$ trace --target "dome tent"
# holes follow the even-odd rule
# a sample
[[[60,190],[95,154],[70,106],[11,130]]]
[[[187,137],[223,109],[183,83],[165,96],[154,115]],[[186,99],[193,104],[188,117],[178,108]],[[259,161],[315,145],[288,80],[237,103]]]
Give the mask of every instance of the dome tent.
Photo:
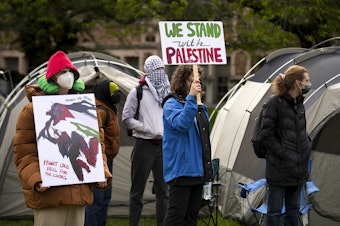
[[[264,58],[249,71],[238,84],[229,91],[216,108],[214,112],[218,112],[212,129],[211,138],[213,158],[220,158],[220,178],[223,185],[221,189],[219,201],[219,208],[223,216],[237,219],[249,225],[254,224],[255,220],[247,202],[239,196],[240,189],[236,184],[240,182],[245,184],[265,177],[265,160],[257,158],[253,151],[250,141],[256,118],[259,114],[263,104],[271,94],[270,83],[279,73],[283,73],[289,66],[296,64],[306,67],[309,73],[312,84],[312,89],[306,96],[305,103],[307,122],[307,130],[310,134],[313,142],[312,158],[313,158],[312,178],[316,185],[320,188],[320,192],[313,195],[313,206],[309,215],[310,222],[315,225],[340,225],[340,212],[337,208],[340,204],[339,200],[334,199],[337,195],[336,191],[340,189],[340,185],[335,178],[339,177],[340,149],[340,143],[335,141],[340,129],[339,113],[340,73],[340,46],[336,45],[332,46],[318,47],[322,44],[309,49],[299,48],[288,48],[275,51]],[[252,197],[254,205],[260,202],[265,192],[261,191],[256,197]],[[340,38],[335,38],[322,43],[329,43]]]
[[[0,218],[18,218],[33,217],[33,211],[27,208],[25,204],[21,185],[13,159],[13,139],[17,118],[24,105],[28,103],[24,90],[25,85],[36,84],[39,77],[46,73],[47,61],[26,75],[22,80],[13,90],[8,96],[0,108],[0,144],[0,204]],[[85,92],[92,92],[94,86],[100,79],[108,79],[114,81],[120,88],[123,94],[122,99],[118,107],[120,116],[127,95],[130,90],[137,85],[142,72],[123,62],[111,56],[96,52],[77,52],[67,54],[70,59],[80,72],[80,78],[85,82],[86,88]],[[132,149],[133,141],[131,137],[127,136],[125,127],[119,118],[121,132],[120,141],[120,152],[114,160],[113,173],[113,188],[112,197],[108,212],[108,216],[128,216],[130,181],[130,157]],[[152,192],[152,184],[150,183],[146,186],[144,198],[145,204],[143,210],[143,215],[155,215],[155,196]]]

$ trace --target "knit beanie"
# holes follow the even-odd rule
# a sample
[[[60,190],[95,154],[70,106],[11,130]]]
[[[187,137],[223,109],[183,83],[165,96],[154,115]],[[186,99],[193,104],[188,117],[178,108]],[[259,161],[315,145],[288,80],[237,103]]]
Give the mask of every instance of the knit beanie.
[[[78,80],[79,76],[79,72],[78,70],[73,64],[67,56],[63,51],[59,51],[55,53],[50,57],[50,58],[47,65],[46,80],[49,81],[51,77],[61,70],[65,68],[68,68],[73,72],[74,76],[74,81]]]

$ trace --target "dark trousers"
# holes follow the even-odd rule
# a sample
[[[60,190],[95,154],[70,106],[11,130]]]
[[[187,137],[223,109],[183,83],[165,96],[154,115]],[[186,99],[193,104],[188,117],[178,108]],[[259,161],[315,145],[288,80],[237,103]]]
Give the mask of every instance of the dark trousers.
[[[169,200],[167,214],[165,220],[165,226],[195,226],[197,223],[198,215],[201,205],[202,193],[203,187],[203,183],[198,185],[188,185],[184,186],[178,185],[169,185]]]
[[[284,216],[284,226],[298,226],[299,220],[299,209],[300,195],[302,186],[279,186],[269,185],[268,200],[268,211],[266,223],[267,226],[279,226],[280,224],[281,212],[283,204],[283,199],[284,201],[286,210]]]
[[[92,188],[93,192],[94,198],[93,204],[89,206],[86,206],[85,211],[85,226],[105,226],[106,224],[108,206],[111,199],[112,190],[112,186],[111,186],[105,190],[98,190],[94,187]],[[112,174],[112,162],[107,162],[109,170]]]
[[[135,142],[131,156],[131,185],[130,194],[129,217],[129,222],[130,226],[138,226],[143,206],[143,196],[148,177],[151,171],[153,175],[154,181],[154,189],[156,196],[156,211],[157,225],[162,226],[165,217],[167,206],[168,199],[167,192],[167,185],[164,183],[163,172],[162,145],[154,143],[149,140],[139,139],[135,139]]]

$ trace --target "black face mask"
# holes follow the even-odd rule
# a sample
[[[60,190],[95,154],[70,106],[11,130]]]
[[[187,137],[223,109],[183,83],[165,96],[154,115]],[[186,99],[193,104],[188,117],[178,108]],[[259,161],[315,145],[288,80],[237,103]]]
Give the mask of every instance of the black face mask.
[[[112,104],[116,104],[120,102],[121,98],[121,92],[119,91],[117,91],[113,93],[110,97],[111,102]]]
[[[302,94],[305,94],[309,92],[311,88],[312,84],[310,82],[309,84],[305,84],[303,89],[302,87],[301,90]]]

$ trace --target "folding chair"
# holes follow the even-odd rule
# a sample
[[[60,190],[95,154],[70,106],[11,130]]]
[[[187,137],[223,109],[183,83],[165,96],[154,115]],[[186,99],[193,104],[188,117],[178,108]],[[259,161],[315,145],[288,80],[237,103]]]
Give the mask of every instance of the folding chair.
[[[264,218],[267,214],[267,209],[268,205],[267,200],[267,183],[266,179],[259,179],[259,180],[246,184],[238,183],[237,185],[241,188],[240,195],[241,197],[246,199],[251,211],[253,212],[258,223],[258,225],[263,225],[264,221]],[[299,208],[300,216],[300,225],[308,225],[308,219],[304,219],[309,210],[312,205],[309,201],[309,196],[314,193],[319,191],[319,189],[314,183],[311,179],[306,182],[301,190],[300,197],[300,210]],[[260,205],[254,206],[252,202],[249,198],[250,194],[259,190],[261,188],[266,188],[265,196],[262,203]],[[283,202],[283,207],[281,212],[281,216],[285,214],[285,205]],[[309,172],[311,172],[311,159],[309,165]],[[256,195],[255,193],[252,195]]]
[[[219,180],[219,158],[217,158],[212,160],[213,176],[213,180],[211,184],[211,193],[210,197],[204,197],[203,193],[202,196],[201,209],[206,207],[208,210],[208,219],[202,216],[199,216],[199,218],[203,223],[205,225],[210,225],[211,222],[214,226],[218,225],[218,205],[219,187],[221,184]]]

